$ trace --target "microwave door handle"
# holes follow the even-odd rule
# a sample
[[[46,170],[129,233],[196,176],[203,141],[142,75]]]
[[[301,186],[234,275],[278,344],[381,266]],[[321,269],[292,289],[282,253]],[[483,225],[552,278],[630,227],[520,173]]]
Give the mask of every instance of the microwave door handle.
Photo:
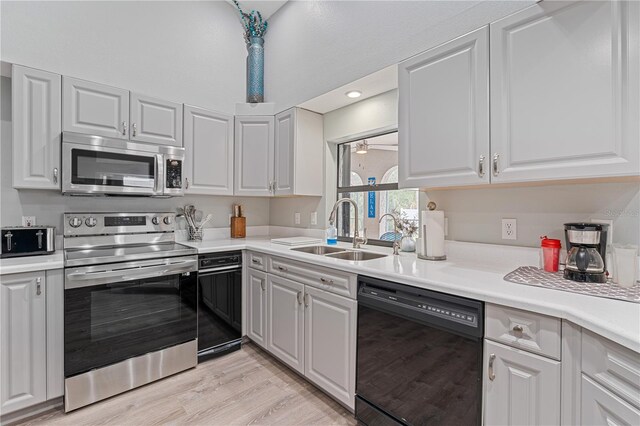
[[[164,176],[163,178],[164,173],[162,172],[163,166],[163,156],[159,154],[156,155],[155,180],[154,193],[159,194],[164,193]]]

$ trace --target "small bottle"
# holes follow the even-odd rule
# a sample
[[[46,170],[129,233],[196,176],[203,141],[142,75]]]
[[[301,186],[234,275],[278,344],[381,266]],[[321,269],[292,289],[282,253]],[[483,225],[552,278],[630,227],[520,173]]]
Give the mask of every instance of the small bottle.
[[[327,244],[332,245],[336,245],[337,243],[337,228],[332,224],[330,224],[328,228],[326,230],[326,240]]]

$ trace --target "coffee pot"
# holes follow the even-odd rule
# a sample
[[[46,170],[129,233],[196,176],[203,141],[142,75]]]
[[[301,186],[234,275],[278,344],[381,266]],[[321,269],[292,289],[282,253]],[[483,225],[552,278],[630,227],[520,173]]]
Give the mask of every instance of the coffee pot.
[[[601,283],[605,283],[607,279],[606,264],[606,252],[608,225],[604,224],[586,223],[568,223],[564,225],[565,231],[565,235],[568,251],[564,275],[565,278],[578,282]]]

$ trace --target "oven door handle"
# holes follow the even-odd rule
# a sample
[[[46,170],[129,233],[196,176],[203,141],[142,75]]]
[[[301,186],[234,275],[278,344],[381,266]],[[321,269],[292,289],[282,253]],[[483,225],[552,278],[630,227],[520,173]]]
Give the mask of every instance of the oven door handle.
[[[190,259],[177,262],[155,265],[146,267],[130,268],[105,271],[85,272],[81,271],[77,272],[67,273],[65,277],[65,289],[78,288],[105,284],[164,276],[168,274],[175,274],[189,272],[195,272],[193,266],[197,264],[197,259]]]

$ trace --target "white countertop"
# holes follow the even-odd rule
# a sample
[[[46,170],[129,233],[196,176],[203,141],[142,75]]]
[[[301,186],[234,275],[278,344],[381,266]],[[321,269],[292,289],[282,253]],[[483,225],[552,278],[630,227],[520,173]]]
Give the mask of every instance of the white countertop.
[[[640,304],[512,283],[503,280],[504,276],[519,266],[537,264],[537,253],[535,249],[467,243],[447,243],[448,260],[436,262],[417,259],[414,253],[403,253],[363,262],[353,262],[294,251],[288,246],[270,243],[270,237],[252,237],[244,239],[216,239],[199,242],[181,241],[180,243],[197,249],[199,253],[207,253],[247,249],[298,260],[359,274],[372,276],[409,285],[531,311],[565,319],[588,329],[635,351],[640,353]],[[63,268],[63,256],[61,250],[52,255],[4,259],[0,260],[0,275]],[[366,250],[391,253],[391,249],[386,247],[365,246]],[[340,243],[341,247],[350,248],[350,244]]]
[[[62,251],[56,251],[54,254],[48,255],[24,256],[26,257],[5,258],[0,260],[0,275],[4,275],[18,273],[56,269],[60,269],[64,267],[64,260]]]
[[[290,247],[271,243],[269,237],[256,238],[212,240],[195,243],[191,242],[181,242],[197,249],[201,253],[248,249],[351,272],[375,277],[409,285],[517,308],[565,319],[590,330],[635,351],[640,353],[640,304],[507,282],[502,278],[519,266],[537,265],[537,250],[533,249],[468,243],[447,243],[448,257],[446,261],[435,262],[418,259],[412,252],[361,262],[348,261],[294,251]],[[391,248],[366,246],[366,250],[391,253]],[[350,244],[340,243],[343,247],[350,248]]]

